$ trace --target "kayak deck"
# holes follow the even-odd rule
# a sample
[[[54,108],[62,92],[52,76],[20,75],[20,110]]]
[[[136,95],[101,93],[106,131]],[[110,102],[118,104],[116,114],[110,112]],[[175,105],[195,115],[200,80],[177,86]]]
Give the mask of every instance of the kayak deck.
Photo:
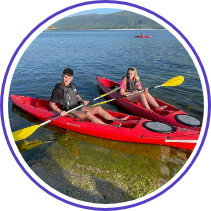
[[[98,116],[103,121],[108,125],[93,123],[87,120],[81,122],[81,120],[70,116],[66,116],[58,118],[50,122],[50,124],[63,128],[77,132],[93,136],[114,140],[120,141],[140,143],[155,144],[177,147],[186,149],[193,150],[195,146],[199,136],[199,131],[185,130],[175,127],[171,127],[171,131],[166,133],[160,132],[156,132],[152,131],[147,128],[147,123],[153,124],[155,123],[151,121],[140,117],[130,115],[125,121],[119,120],[113,122],[105,120]],[[49,101],[44,99],[40,99],[22,96],[16,95],[11,95],[10,100],[16,105],[29,114],[42,121],[46,121],[54,118],[57,114],[49,108]],[[122,118],[128,116],[127,114],[119,113],[120,112],[106,111],[116,118]],[[116,124],[122,123],[120,127]]]

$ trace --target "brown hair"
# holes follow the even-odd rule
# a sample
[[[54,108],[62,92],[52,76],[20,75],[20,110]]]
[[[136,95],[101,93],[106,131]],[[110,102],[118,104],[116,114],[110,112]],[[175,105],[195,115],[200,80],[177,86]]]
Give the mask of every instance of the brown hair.
[[[73,76],[73,70],[70,68],[65,68],[63,71],[63,75],[72,76]]]

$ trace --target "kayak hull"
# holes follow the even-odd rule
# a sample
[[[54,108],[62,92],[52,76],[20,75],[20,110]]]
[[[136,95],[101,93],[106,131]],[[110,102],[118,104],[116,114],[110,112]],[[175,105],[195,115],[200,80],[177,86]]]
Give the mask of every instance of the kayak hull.
[[[89,135],[118,141],[133,142],[137,143],[154,144],[163,145],[182,148],[190,150],[194,149],[200,133],[198,131],[188,130],[183,130],[182,128],[178,128],[174,127],[173,132],[169,133],[160,133],[151,131],[144,127],[144,123],[152,122],[151,121],[140,117],[130,115],[124,122],[119,120],[113,123],[106,121],[107,125],[99,124],[90,122],[87,120],[82,122],[78,119],[69,117],[71,116],[60,117],[48,123],[56,126],[77,132]],[[49,101],[44,99],[39,99],[30,97],[15,95],[11,95],[10,98],[11,102],[32,116],[42,121],[46,121],[53,118],[58,115],[49,108]],[[119,113],[120,112],[106,111],[117,118],[121,118],[127,116],[127,114]],[[121,127],[117,127],[116,124],[121,123]],[[194,140],[194,143],[191,142]]]
[[[188,114],[181,110],[167,103],[156,98],[154,98],[160,107],[161,106],[168,106],[164,109],[153,109],[153,113],[147,109],[144,108],[140,103],[141,102],[135,103],[133,103],[128,101],[124,98],[120,98],[112,102],[114,102],[126,110],[137,116],[152,120],[164,122],[179,127],[186,128],[199,131],[201,130],[201,121],[199,125],[200,126],[192,126],[179,122],[176,117],[179,115],[189,116]],[[101,77],[98,76],[96,79],[97,79],[98,84],[102,90],[102,91],[106,93],[110,91],[113,87],[116,87],[120,85],[120,84],[114,81]],[[120,96],[119,92],[115,92],[107,96],[111,99],[119,97]]]

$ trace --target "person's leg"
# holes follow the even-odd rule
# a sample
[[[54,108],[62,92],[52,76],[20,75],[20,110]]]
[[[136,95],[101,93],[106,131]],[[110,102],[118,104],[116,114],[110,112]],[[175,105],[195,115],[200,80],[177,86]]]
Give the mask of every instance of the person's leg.
[[[144,92],[144,93],[146,97],[147,102],[155,108],[159,108],[163,109],[167,107],[168,106],[159,106],[155,99],[153,98],[149,92]]]
[[[144,92],[147,102],[155,108],[158,108],[159,106],[157,102],[155,100],[150,94],[149,92]]]
[[[157,102],[155,100],[150,94],[149,92],[140,92],[142,93],[138,93],[127,97],[128,101],[132,102],[136,102],[140,101],[140,102],[143,106],[145,108],[149,110],[151,110],[150,106],[149,105],[149,104],[155,108],[159,108],[163,109],[167,107],[168,106],[159,106]]]
[[[114,117],[104,110],[99,106],[94,107],[88,106],[86,106],[82,108],[82,111],[87,111],[91,113],[92,115],[96,115],[96,114],[102,117],[107,120],[115,121],[120,120],[125,120],[129,117],[128,116],[118,119]]]
[[[102,124],[107,124],[105,123],[98,118],[96,117],[88,111],[83,111],[83,110],[81,111],[73,111],[72,113],[79,117],[80,119],[85,120],[87,119],[92,122]]]
[[[151,110],[151,109],[147,101],[145,94],[142,92],[141,93],[137,93],[133,95],[127,96],[128,101],[132,102],[136,102],[140,101],[140,102],[144,108],[149,109],[147,110]]]

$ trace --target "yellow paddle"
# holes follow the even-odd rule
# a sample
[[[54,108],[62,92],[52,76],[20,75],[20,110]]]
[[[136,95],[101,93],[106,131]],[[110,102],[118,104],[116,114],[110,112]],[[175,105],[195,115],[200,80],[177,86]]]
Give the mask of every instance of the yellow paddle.
[[[178,76],[176,77],[175,77],[167,81],[161,85],[153,87],[148,88],[148,90],[164,86],[176,86],[182,84],[184,80],[184,77],[182,76]],[[113,98],[109,100],[94,104],[91,106],[95,106],[103,104],[109,102],[116,100],[123,97],[129,96],[134,94],[135,93],[131,93],[129,94],[120,96],[116,98]],[[144,92],[144,90],[140,90],[139,92]]]
[[[14,132],[12,133],[15,141],[18,141],[24,139],[28,137],[33,133],[40,127],[45,125],[54,120],[60,117],[62,115],[59,115],[54,118],[42,123],[43,124],[31,126]],[[90,102],[94,101],[105,96],[110,94],[118,90],[119,89],[121,88],[119,87],[118,87],[114,89],[109,92],[104,94],[89,101]],[[66,112],[66,113],[70,113],[72,111],[77,109],[84,106],[82,105],[84,104],[80,105]]]
[[[176,86],[182,84],[184,80],[184,77],[182,76],[179,76],[175,77],[165,82],[164,84],[157,86],[149,88],[150,89],[157,88],[163,86]]]

